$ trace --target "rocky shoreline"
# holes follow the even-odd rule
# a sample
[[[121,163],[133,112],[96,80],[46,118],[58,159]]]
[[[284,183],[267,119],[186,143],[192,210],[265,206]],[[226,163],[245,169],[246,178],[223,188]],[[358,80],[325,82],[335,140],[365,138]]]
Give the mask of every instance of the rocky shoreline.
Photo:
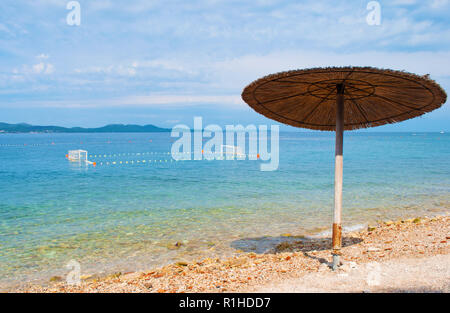
[[[234,257],[225,259],[208,258],[194,262],[180,262],[149,271],[112,274],[104,277],[98,277],[94,275],[82,276],[81,284],[70,286],[61,281],[51,282],[49,286],[27,285],[10,291],[13,292],[78,292],[82,293],[101,292],[226,292],[249,292],[257,290],[262,286],[299,278],[309,273],[331,272],[329,267],[330,257],[330,238],[287,237],[285,242],[280,243],[270,251],[264,254],[240,253]],[[405,257],[418,259],[433,256],[450,254],[450,216],[439,216],[431,218],[418,218],[405,220],[381,222],[377,225],[369,226],[366,230],[344,233],[342,254],[343,264],[336,274],[344,273],[355,267],[372,262],[380,262],[399,259]]]

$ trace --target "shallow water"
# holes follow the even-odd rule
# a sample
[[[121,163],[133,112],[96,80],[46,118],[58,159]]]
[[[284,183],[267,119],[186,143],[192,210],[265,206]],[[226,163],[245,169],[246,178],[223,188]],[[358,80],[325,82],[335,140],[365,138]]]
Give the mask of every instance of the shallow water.
[[[81,264],[82,273],[137,270],[160,265],[182,259],[191,259],[214,254],[227,255],[237,251],[233,241],[258,243],[258,237],[284,234],[307,235],[329,230],[333,208],[334,136],[330,133],[280,133],[280,162],[278,171],[264,172],[259,170],[260,161],[174,161],[168,153],[173,140],[168,133],[122,134],[0,134],[0,280],[3,285],[67,274],[66,265],[72,258]],[[435,133],[354,133],[345,134],[344,156],[344,225],[350,227],[375,220],[445,213],[450,211],[450,135]],[[71,149],[86,149],[97,167],[68,162],[64,155]],[[173,247],[177,241],[183,243],[180,248]]]

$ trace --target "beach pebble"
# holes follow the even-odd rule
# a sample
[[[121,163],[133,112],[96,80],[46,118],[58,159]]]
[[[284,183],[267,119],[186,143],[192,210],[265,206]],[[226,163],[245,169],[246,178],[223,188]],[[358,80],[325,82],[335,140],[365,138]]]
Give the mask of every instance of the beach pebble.
[[[347,263],[351,269],[356,269],[357,267],[357,263],[356,262],[350,261],[351,262],[347,262]]]
[[[357,267],[357,263],[352,261],[348,261],[350,262],[344,262],[340,268],[341,269],[345,272],[349,271],[353,269],[356,269]]]
[[[148,289],[154,288],[153,287],[152,283],[148,282],[144,282],[143,284],[145,288],[146,287]]]

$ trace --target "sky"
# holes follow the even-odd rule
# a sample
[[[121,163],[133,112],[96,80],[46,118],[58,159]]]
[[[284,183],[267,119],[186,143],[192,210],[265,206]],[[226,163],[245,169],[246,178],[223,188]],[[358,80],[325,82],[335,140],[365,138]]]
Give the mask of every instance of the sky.
[[[337,1],[333,0],[188,0],[80,0],[80,25],[68,25],[67,18],[75,9],[67,9],[67,0],[1,0],[0,5],[0,121],[11,123],[25,122],[29,124],[95,127],[113,123],[151,124],[170,128],[179,123],[193,125],[193,116],[202,116],[204,124],[278,124],[254,112],[240,98],[243,88],[259,77],[280,71],[321,66],[372,66],[406,71],[422,75],[428,74],[448,92],[450,87],[450,0],[380,0],[380,25],[368,25],[367,16],[373,11],[366,0]],[[442,108],[416,119],[371,129],[377,131],[450,131],[450,108],[446,103]],[[299,130],[285,125],[282,130]]]

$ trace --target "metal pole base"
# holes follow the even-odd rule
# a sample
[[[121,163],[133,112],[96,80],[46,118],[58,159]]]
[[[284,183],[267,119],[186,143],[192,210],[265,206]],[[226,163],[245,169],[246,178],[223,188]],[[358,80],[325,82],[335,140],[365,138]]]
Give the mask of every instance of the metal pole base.
[[[333,259],[332,270],[334,271],[338,270],[337,269],[340,265],[340,256],[336,254],[333,254]]]

